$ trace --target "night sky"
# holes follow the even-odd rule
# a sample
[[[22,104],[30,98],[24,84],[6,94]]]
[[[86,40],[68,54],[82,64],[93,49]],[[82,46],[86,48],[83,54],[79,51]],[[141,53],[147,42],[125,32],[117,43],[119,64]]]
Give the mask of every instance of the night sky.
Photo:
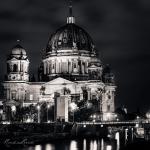
[[[73,13],[76,18],[76,24],[85,29],[92,37],[97,49],[100,58],[104,64],[110,64],[111,67],[116,77],[117,90],[116,100],[117,106],[126,106],[131,111],[135,111],[138,107],[144,110],[150,109],[150,97],[149,99],[150,90],[149,86],[150,82],[150,9],[150,0],[94,0],[90,1],[84,0],[74,0],[73,5]],[[31,73],[37,73],[37,68],[41,60],[41,50],[46,47],[49,36],[58,28],[66,23],[66,17],[68,14],[67,0],[1,0],[0,7],[0,63],[1,61],[0,70],[0,78],[1,82],[6,71],[6,55],[10,53],[11,48],[15,45],[17,39],[21,39],[21,44],[27,51],[30,61],[30,67]]]

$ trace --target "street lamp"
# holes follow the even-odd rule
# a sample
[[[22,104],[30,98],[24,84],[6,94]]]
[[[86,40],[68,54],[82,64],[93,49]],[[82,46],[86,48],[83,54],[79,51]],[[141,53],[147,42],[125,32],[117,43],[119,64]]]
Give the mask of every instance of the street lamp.
[[[14,119],[14,115],[16,111],[16,106],[12,105],[14,106],[11,106],[11,109],[12,119]]]
[[[47,107],[47,123],[49,120],[48,115],[49,107],[50,109],[50,104],[48,104]]]
[[[11,107],[12,112],[15,112],[16,111],[16,107],[14,106]]]
[[[73,123],[74,121],[74,115],[75,111],[78,107],[77,108],[77,103],[76,105],[73,101],[70,105],[71,110],[73,113]]]
[[[40,123],[40,105],[37,105],[38,115],[38,123]]]

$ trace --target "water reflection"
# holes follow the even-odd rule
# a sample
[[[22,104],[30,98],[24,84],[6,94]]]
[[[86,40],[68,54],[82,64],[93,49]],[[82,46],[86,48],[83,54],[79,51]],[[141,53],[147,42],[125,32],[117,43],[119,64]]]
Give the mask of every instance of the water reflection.
[[[97,141],[95,140],[93,141],[91,141],[90,144],[90,150],[97,150]]]
[[[45,149],[46,150],[55,150],[54,145],[50,144],[46,144]]]
[[[118,131],[115,136],[116,142],[116,150],[119,150],[120,148],[120,135]]]
[[[83,141],[83,150],[86,150],[86,143],[87,145],[85,138]]]
[[[73,140],[72,142],[71,140],[70,146],[70,150],[78,150],[77,145],[77,141]]]
[[[101,139],[101,150],[104,150],[104,141],[105,140]]]
[[[36,145],[35,148],[35,150],[42,150],[42,146],[40,145]]]
[[[116,146],[113,146],[115,145],[111,143],[107,141],[106,141],[103,139],[92,139],[94,140],[88,139],[84,139],[82,140],[64,140],[55,142],[51,142],[47,144],[43,145],[38,145],[26,147],[21,149],[20,147],[18,150],[118,150]],[[16,148],[15,150],[17,150]],[[116,136],[117,138],[117,135]]]
[[[112,146],[111,145],[107,145],[106,148],[106,150],[112,150]]]

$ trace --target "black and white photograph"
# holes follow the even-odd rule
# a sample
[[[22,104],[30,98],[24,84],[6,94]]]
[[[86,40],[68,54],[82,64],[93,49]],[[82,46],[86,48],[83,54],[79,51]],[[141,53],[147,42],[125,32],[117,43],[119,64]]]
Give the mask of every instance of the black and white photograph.
[[[0,109],[0,150],[139,150],[150,150],[150,61],[150,0],[56,0],[1,0],[0,3]]]

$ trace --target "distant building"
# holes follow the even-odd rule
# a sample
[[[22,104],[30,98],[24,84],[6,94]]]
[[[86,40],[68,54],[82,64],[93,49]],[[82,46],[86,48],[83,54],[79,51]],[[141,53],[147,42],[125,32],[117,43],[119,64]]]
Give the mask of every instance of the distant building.
[[[82,101],[83,99],[87,101],[95,100],[99,100],[99,110],[102,115],[103,120],[107,120],[112,118],[114,112],[115,106],[114,102],[115,92],[116,87],[114,83],[114,76],[111,72],[108,66],[104,66],[101,61],[97,56],[96,49],[92,39],[89,34],[75,23],[75,19],[72,15],[72,6],[69,6],[70,14],[67,18],[67,24],[61,27],[54,32],[50,37],[47,44],[42,60],[38,69],[38,81],[30,80],[29,70],[29,66],[30,62],[27,55],[26,51],[19,43],[14,47],[12,48],[11,52],[7,58],[7,74],[3,83],[4,88],[5,104],[6,108],[19,105],[22,107],[28,106],[32,104],[35,105],[42,102],[49,102],[54,104],[54,93],[56,92],[62,94],[62,91],[65,89],[69,90],[71,101]],[[61,117],[60,114],[66,113],[66,105],[68,108],[68,104],[63,96],[61,96],[57,107],[61,107],[63,112],[59,111],[58,110],[57,117]],[[61,103],[63,101],[63,97],[65,102]],[[65,103],[64,108],[62,108]]]

